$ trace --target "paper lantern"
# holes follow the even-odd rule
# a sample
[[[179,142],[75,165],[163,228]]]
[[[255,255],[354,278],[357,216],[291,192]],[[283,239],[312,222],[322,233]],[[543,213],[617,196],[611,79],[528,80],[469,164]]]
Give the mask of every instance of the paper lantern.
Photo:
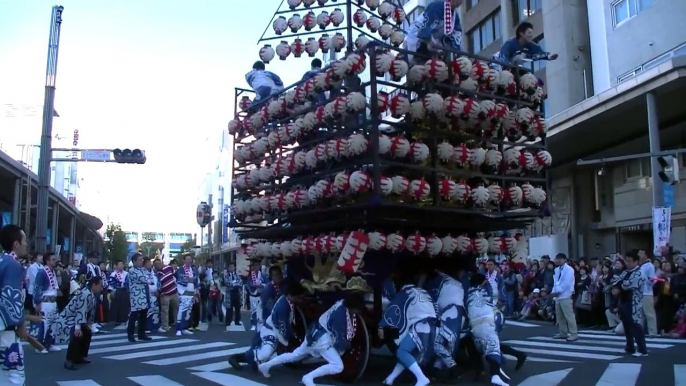
[[[392,233],[386,236],[386,248],[392,252],[395,253],[401,252],[405,246],[405,240],[403,236],[397,233]]]
[[[374,250],[380,250],[386,247],[386,237],[384,234],[375,231],[373,232],[368,233],[369,241],[369,249]]]
[[[285,17],[283,16],[278,16],[274,21],[272,25],[275,33],[280,36],[283,32],[285,32],[288,27],[288,23]]]
[[[442,248],[441,249],[441,253],[445,255],[452,255],[455,251],[457,249],[458,243],[457,239],[448,234],[449,235],[447,235],[441,239]]]
[[[357,27],[363,27],[367,21],[366,11],[359,9],[353,14],[353,20]]]
[[[438,238],[435,234],[433,235],[432,235],[426,239],[426,251],[428,252],[429,256],[433,257],[437,256],[441,253],[442,249],[442,242],[440,238]]]
[[[265,46],[260,49],[259,54],[260,58],[263,62],[268,64],[274,57],[275,55],[274,49],[270,45],[266,44]]]
[[[406,239],[405,245],[405,249],[413,254],[417,255],[424,251],[427,243],[425,238],[417,231],[411,235]]]
[[[344,15],[343,13],[339,8],[335,8],[333,12],[331,13],[330,18],[331,22],[333,26],[337,27],[343,23],[344,19]]]

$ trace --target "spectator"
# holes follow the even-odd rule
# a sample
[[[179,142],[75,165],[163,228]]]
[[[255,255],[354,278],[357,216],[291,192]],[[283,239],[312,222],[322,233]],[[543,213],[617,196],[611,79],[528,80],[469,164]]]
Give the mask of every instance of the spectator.
[[[69,302],[70,288],[70,281],[71,281],[69,273],[65,269],[63,263],[58,262],[56,266],[56,279],[57,277],[59,291],[56,300],[58,312],[61,312],[68,303]]]
[[[538,315],[540,300],[540,290],[536,287],[528,297],[521,311],[521,315],[520,320],[530,319]]]
[[[643,298],[643,308],[644,318],[646,322],[649,337],[657,335],[657,321],[654,302],[653,285],[655,283],[656,275],[654,266],[644,250],[639,250],[637,253],[640,263],[640,270],[644,279]]]
[[[539,265],[537,262],[533,262],[530,267],[529,271],[524,278],[522,288],[523,295],[527,295],[531,294],[534,290],[542,288],[543,286],[541,275],[539,271]]]
[[[655,308],[657,316],[658,330],[660,332],[671,331],[673,324],[673,317],[676,313],[678,307],[675,307],[675,303],[673,298],[670,293],[671,281],[673,274],[672,262],[666,261],[660,265],[660,273],[655,274],[659,276],[658,281],[654,287],[654,293],[656,300]]]
[[[590,313],[592,302],[591,282],[591,278],[587,273],[588,268],[585,266],[580,266],[579,271],[580,276],[579,280],[575,282],[575,292],[578,294],[576,300],[575,307],[577,311],[577,320],[579,325],[585,326],[589,326],[590,320]]]
[[[173,258],[168,265],[163,267],[158,273],[161,286],[161,318],[162,328],[166,331],[171,330],[171,326],[175,326],[179,303],[179,295],[175,275],[175,273],[178,268],[178,262]]]
[[[574,289],[574,269],[567,264],[567,258],[565,254],[559,253],[556,257],[555,262],[558,267],[555,270],[555,279],[554,286],[550,295],[555,301],[555,313],[557,322],[559,329],[559,333],[554,336],[555,339],[565,339],[570,342],[578,340],[577,326],[575,316],[573,311],[572,296]]]
[[[502,46],[499,52],[494,55],[494,59],[507,63],[518,66],[522,64],[526,61],[547,60],[556,60],[559,55],[544,52],[540,45],[534,43],[534,36],[533,25],[528,22],[523,22],[516,29],[515,37],[505,42]]]
[[[261,61],[255,62],[251,71],[247,73],[245,77],[247,82],[257,95],[252,103],[256,103],[267,99],[273,94],[277,93],[283,89],[284,85],[281,79],[274,73],[265,70],[265,64]]]
[[[543,286],[549,291],[553,288],[554,284],[554,265],[551,261],[549,255],[544,255],[541,259],[540,267],[541,271],[540,275]]]
[[[505,305],[505,311],[504,313],[505,317],[512,317],[516,312],[515,306],[516,302],[518,288],[517,281],[517,272],[513,265],[504,264],[501,266],[503,286],[502,284],[503,301]]]
[[[222,296],[221,289],[223,286],[222,280],[219,276],[219,272],[215,271],[212,271],[212,278],[208,282],[208,297],[207,318],[208,324],[212,322],[212,316],[218,316],[220,323],[224,323],[224,316],[221,305],[222,305]]]
[[[539,308],[537,313],[540,318],[545,321],[555,321],[555,304],[553,299],[548,296],[548,292],[545,288],[540,290],[540,295]]]

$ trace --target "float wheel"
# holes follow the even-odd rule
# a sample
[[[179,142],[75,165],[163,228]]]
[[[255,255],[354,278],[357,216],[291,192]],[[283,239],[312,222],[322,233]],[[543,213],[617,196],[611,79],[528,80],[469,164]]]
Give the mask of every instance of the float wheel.
[[[370,355],[370,337],[368,329],[362,318],[357,314],[358,327],[354,337],[351,341],[351,347],[342,357],[344,368],[343,372],[339,375],[339,379],[347,383],[354,383],[360,379],[366,369]]]

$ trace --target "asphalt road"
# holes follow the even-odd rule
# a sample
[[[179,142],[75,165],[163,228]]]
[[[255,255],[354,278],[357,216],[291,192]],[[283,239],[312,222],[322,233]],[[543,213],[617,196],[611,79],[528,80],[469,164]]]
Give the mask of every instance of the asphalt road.
[[[245,331],[225,332],[223,325],[211,325],[207,332],[197,332],[192,336],[155,335],[152,341],[132,344],[126,341],[125,331],[111,328],[93,338],[90,357],[92,363],[74,371],[63,370],[64,351],[45,355],[36,354],[26,346],[27,386],[234,386],[271,386],[298,385],[302,375],[317,365],[313,364],[290,368],[273,369],[271,378],[267,379],[246,369],[238,372],[228,368],[227,355],[245,350],[250,344],[253,332]],[[513,372],[513,361],[509,361],[506,370],[512,378],[510,386],[651,386],[684,385],[686,381],[686,340],[652,338],[648,340],[650,356],[643,358],[627,357],[623,355],[623,337],[597,331],[581,332],[579,341],[570,343],[550,339],[555,332],[554,326],[529,323],[511,323],[503,331],[502,340],[514,347],[528,353],[529,359],[520,372]],[[379,385],[394,365],[394,359],[377,352],[371,359],[365,375],[358,385],[363,386]],[[395,385],[411,385],[415,382],[411,375],[404,373]],[[334,378],[324,378],[321,386],[342,384]],[[456,383],[467,386],[483,385],[489,382],[476,383],[465,379]]]

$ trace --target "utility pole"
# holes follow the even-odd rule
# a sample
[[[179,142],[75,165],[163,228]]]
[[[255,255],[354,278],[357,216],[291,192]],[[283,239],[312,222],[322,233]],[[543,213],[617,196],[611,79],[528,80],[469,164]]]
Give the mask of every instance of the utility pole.
[[[49,205],[49,193],[51,174],[52,142],[52,127],[54,112],[54,102],[59,45],[63,7],[61,6],[53,6],[50,29],[49,46],[47,62],[44,106],[38,178],[39,180],[38,189],[36,234],[35,241],[35,248],[38,253],[45,253],[47,245],[48,211]],[[52,233],[56,234],[55,229]]]

